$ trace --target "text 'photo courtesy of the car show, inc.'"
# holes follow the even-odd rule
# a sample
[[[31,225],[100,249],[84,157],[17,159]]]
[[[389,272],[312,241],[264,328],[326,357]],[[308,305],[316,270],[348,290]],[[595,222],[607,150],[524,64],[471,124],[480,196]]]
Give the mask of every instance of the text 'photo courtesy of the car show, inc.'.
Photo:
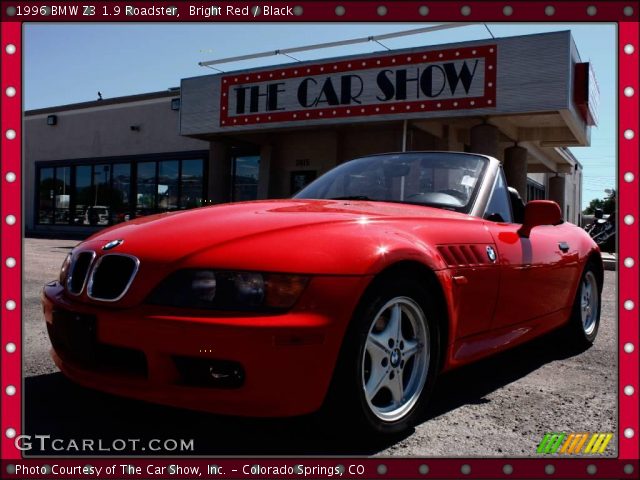
[[[1,46],[0,309],[0,477],[9,479],[258,478],[639,478],[638,325],[638,66],[640,8],[632,1],[485,2],[357,1],[253,2],[43,1],[2,1],[0,31]]]

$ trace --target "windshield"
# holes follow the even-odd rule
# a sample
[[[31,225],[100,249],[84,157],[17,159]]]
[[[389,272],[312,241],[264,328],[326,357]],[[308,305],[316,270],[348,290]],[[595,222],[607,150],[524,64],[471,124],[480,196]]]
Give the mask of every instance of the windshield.
[[[294,198],[301,199],[343,199],[398,202],[434,206],[468,213],[478,188],[488,161],[485,157],[472,154],[443,152],[413,152],[404,153],[379,155],[352,160],[336,167],[319,178],[298,193]]]

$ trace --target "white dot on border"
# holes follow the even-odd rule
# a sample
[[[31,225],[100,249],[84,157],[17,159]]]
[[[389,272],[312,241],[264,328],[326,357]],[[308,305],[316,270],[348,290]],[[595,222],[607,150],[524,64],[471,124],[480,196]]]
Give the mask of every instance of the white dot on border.
[[[629,311],[632,310],[633,310],[634,306],[635,306],[633,301],[631,300],[626,300],[624,303],[624,308]]]
[[[15,258],[11,257],[8,257],[5,262],[5,264],[8,268],[12,268],[15,267],[16,263],[16,262]]]
[[[418,11],[421,16],[426,16],[429,14],[429,10],[428,6],[424,5],[419,7]]]
[[[8,140],[12,140],[16,138],[16,134],[15,130],[11,129],[8,129],[5,134],[5,135]]]
[[[628,268],[632,268],[633,267],[635,263],[633,258],[629,257],[628,257],[624,259],[624,266]]]
[[[551,475],[555,473],[555,467],[552,465],[550,464],[545,466],[545,472],[547,475]]]
[[[631,183],[634,179],[635,177],[633,173],[631,172],[627,172],[624,174],[624,178],[625,182]]]
[[[586,469],[587,473],[591,475],[595,475],[597,473],[597,469],[596,465],[591,464],[589,465],[588,465]]]
[[[6,344],[5,349],[8,353],[14,353],[16,350],[16,345],[12,342],[10,342]]]
[[[464,6],[460,8],[462,9],[460,11],[463,16],[467,16],[471,14],[471,7],[467,5]]]
[[[589,6],[588,6],[586,11],[588,16],[595,16],[597,13],[597,7],[596,7],[593,5]]]
[[[634,53],[635,49],[633,45],[631,44],[626,44],[624,47],[624,53],[630,55]]]
[[[625,215],[624,219],[624,223],[627,225],[632,225],[634,222],[634,217],[631,215]]]
[[[335,14],[338,16],[342,16],[345,14],[346,10],[344,6],[338,5],[340,6],[336,6],[335,10]]]
[[[16,302],[13,300],[7,300],[5,304],[6,309],[10,311],[15,310],[16,306]]]
[[[634,468],[632,464],[628,464],[624,466],[623,471],[627,474],[632,474],[634,470]]]
[[[5,389],[5,393],[9,396],[11,396],[15,395],[16,391],[16,387],[12,385],[8,385]]]
[[[626,353],[632,353],[634,350],[634,346],[632,343],[628,342],[627,344],[626,342],[623,348]]]
[[[633,429],[631,428],[626,428],[624,431],[624,437],[628,439],[634,438],[633,437],[635,433]]]
[[[16,217],[13,215],[8,215],[5,220],[8,225],[14,225],[16,222]]]
[[[513,13],[513,7],[512,7],[509,5],[508,5],[503,8],[503,15],[507,16],[511,16]]]
[[[555,13],[555,7],[554,7],[550,5],[548,6],[546,6],[544,11],[545,15],[550,16],[554,15]]]
[[[632,16],[634,12],[634,11],[633,7],[629,6],[625,6],[623,10],[623,14],[626,16]]]
[[[428,465],[424,464],[420,465],[418,470],[420,474],[424,475],[428,474],[429,470],[429,469]]]
[[[384,475],[387,473],[388,469],[386,465],[384,464],[380,464],[377,468],[377,473],[380,475]]]
[[[633,386],[629,385],[628,385],[624,387],[624,394],[628,396],[629,396],[633,395],[635,390]]]
[[[387,14],[388,10],[386,6],[382,5],[377,8],[377,14],[380,16],[384,16]]]
[[[513,473],[513,469],[512,465],[508,464],[505,464],[503,467],[503,473],[506,475],[510,475]]]
[[[630,140],[634,138],[635,134],[633,130],[629,129],[628,129],[624,131],[624,138],[628,140]]]
[[[16,94],[16,89],[13,87],[11,86],[6,88],[5,93],[8,97],[14,97]]]
[[[16,430],[13,428],[8,428],[5,432],[6,437],[12,439],[10,438],[14,438],[16,435]]]
[[[635,92],[633,88],[634,87],[628,86],[624,88],[624,95],[627,97],[631,97],[633,96]]]
[[[7,54],[12,55],[16,52],[16,48],[14,44],[8,44],[7,46],[6,44],[5,50]]]
[[[467,475],[471,473],[471,466],[467,464],[465,464],[461,466],[461,473],[465,475]]]
[[[5,176],[6,181],[10,183],[13,183],[16,179],[16,174],[13,172],[7,172],[7,174]]]

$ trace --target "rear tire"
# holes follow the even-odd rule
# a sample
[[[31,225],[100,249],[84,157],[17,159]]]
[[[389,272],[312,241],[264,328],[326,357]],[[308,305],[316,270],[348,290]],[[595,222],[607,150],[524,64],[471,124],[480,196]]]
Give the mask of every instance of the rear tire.
[[[598,280],[600,277],[595,261],[591,260],[586,264],[577,288],[573,308],[569,322],[566,328],[567,339],[572,346],[578,349],[583,350],[590,347],[593,343],[597,335],[599,327],[601,310],[601,296],[602,286]]]
[[[370,288],[363,298],[348,329],[335,373],[328,401],[329,413],[338,414],[340,419],[371,433],[387,435],[400,433],[410,428],[423,411],[432,390],[438,368],[440,352],[437,308],[427,286],[408,278],[387,278],[379,281]]]

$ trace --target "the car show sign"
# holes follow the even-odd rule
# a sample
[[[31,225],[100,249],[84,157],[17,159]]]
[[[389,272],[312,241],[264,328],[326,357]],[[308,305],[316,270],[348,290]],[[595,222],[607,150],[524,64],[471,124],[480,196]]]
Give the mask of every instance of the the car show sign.
[[[423,51],[374,57],[352,58],[327,63],[291,65],[273,70],[239,73],[222,76],[220,88],[220,127],[225,127],[305,120],[329,120],[333,118],[401,114],[432,111],[461,110],[494,108],[496,103],[497,44],[490,44],[448,49]]]

